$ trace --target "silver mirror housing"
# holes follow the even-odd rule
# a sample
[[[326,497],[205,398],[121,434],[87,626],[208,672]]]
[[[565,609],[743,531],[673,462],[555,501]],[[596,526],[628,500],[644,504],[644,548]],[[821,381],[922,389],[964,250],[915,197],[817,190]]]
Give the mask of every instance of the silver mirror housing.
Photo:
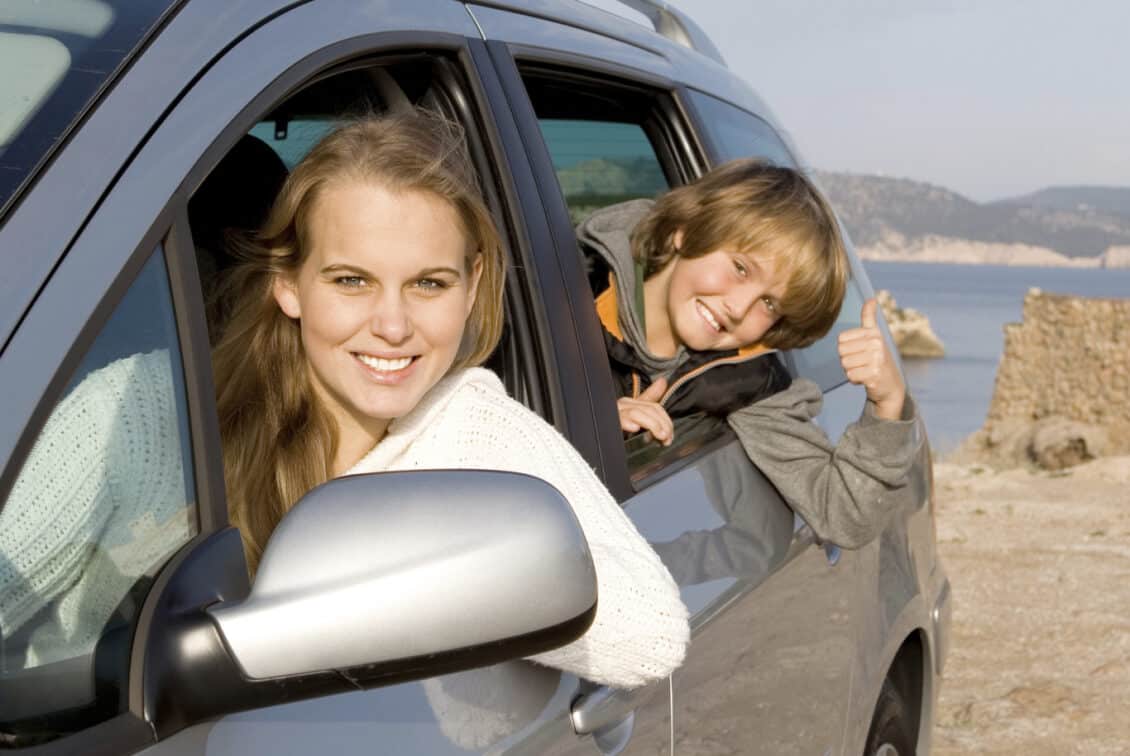
[[[376,665],[466,650],[570,625],[576,638],[591,623],[597,597],[594,566],[586,542],[570,505],[558,491],[543,481],[517,473],[471,470],[386,472],[335,479],[309,492],[283,519],[268,543],[249,597],[236,605],[220,604],[208,610],[232,656],[248,679],[264,679]]]

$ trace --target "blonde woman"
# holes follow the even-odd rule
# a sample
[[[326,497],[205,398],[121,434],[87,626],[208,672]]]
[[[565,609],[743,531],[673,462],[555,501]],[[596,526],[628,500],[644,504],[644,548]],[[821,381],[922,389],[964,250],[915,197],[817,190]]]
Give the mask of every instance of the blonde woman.
[[[503,255],[497,231],[480,195],[457,128],[436,117],[416,112],[354,122],[327,136],[290,174],[258,236],[237,251],[242,260],[229,281],[230,315],[213,354],[230,514],[242,533],[249,562],[253,570],[274,527],[306,490],[342,474],[425,468],[503,469],[532,475],[552,483],[570,501],[589,542],[597,573],[599,601],[594,623],[580,640],[534,659],[605,685],[630,688],[666,676],[681,663],[689,634],[686,611],[671,576],[579,454],[549,425],[506,394],[497,376],[479,366],[496,347],[502,326]]]

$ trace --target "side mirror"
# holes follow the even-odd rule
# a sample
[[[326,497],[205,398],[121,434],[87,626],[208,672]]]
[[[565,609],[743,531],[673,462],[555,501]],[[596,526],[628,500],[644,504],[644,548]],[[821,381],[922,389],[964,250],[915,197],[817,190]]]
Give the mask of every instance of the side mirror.
[[[208,610],[246,677],[260,679],[366,666],[410,660],[515,639],[575,622],[596,605],[595,573],[585,540],[567,501],[545,482],[519,474],[480,471],[447,471],[382,474],[335,479],[309,493],[284,519],[270,539],[248,599],[233,606],[221,605]]]
[[[154,699],[145,707],[162,736],[198,721],[231,712],[468,669],[540,653],[576,639],[591,625],[597,600],[595,572],[586,541],[568,502],[548,483],[522,474],[490,471],[448,470],[385,473],[337,478],[311,491],[283,519],[268,543],[249,596],[185,613],[172,606],[149,656],[161,659],[145,688]],[[177,573],[203,573],[215,555],[179,567]],[[173,576],[170,595],[183,593]],[[238,544],[238,534],[230,530],[227,540]],[[212,550],[231,552],[231,542]]]

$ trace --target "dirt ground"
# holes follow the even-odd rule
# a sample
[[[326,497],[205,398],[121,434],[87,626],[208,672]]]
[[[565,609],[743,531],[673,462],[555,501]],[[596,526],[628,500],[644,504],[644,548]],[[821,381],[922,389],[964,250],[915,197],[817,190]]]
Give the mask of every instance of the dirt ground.
[[[939,548],[953,587],[954,605],[952,643],[943,680],[933,754],[1130,754],[1130,456],[1097,460],[1062,472],[992,471],[980,466],[935,465]]]

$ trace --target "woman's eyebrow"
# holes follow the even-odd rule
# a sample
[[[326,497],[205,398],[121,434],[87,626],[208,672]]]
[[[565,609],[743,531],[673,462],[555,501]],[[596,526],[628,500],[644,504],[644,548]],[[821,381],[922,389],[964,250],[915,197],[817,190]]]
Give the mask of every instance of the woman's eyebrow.
[[[365,277],[372,277],[372,273],[361,267],[349,264],[341,263],[336,263],[325,266],[319,270],[319,274],[326,274],[342,272],[346,272],[356,274]]]
[[[426,277],[442,273],[446,273],[459,278],[463,275],[461,271],[455,268],[444,266],[438,266],[421,270],[415,275],[418,277]]]

